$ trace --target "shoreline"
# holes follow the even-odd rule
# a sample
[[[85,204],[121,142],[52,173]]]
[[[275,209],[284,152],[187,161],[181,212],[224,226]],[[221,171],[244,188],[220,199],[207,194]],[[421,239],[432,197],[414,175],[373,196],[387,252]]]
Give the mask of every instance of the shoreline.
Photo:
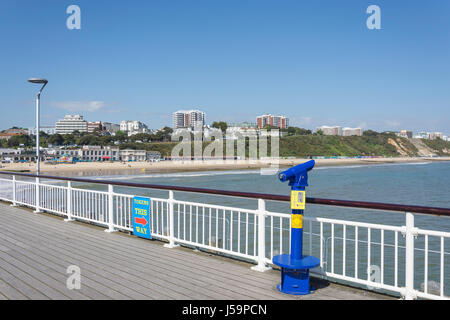
[[[128,174],[135,175],[143,173],[165,173],[180,172],[213,171],[240,170],[251,169],[271,168],[271,164],[276,167],[276,162],[272,161],[252,161],[248,160],[228,161],[220,161],[208,160],[206,161],[172,161],[150,162],[97,162],[83,163],[51,164],[41,163],[41,174],[48,175],[80,176]],[[377,158],[355,159],[316,159],[316,167],[328,166],[362,165],[416,163],[430,162],[450,161],[450,157],[423,158],[417,157],[402,157],[400,158]],[[30,173],[36,173],[36,165],[33,163],[14,163],[10,164],[1,164],[0,171],[8,171]],[[279,168],[290,167],[310,160],[308,159],[300,159],[279,159]]]

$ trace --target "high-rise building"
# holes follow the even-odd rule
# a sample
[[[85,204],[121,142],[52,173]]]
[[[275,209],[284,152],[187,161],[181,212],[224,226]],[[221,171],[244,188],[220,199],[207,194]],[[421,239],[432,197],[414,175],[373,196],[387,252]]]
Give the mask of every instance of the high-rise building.
[[[266,115],[258,116],[256,119],[258,129],[262,129],[268,125],[282,129],[286,129],[289,125],[289,120],[287,117],[281,116],[276,116],[269,114],[264,114]]]
[[[405,138],[412,138],[413,136],[413,132],[409,130],[401,130],[400,132],[396,133],[397,136]]]
[[[173,113],[173,129],[188,128],[203,127],[205,124],[205,113],[201,111],[197,110],[180,110]]]
[[[339,136],[343,135],[342,128],[339,126],[322,126],[316,128],[316,132],[320,131],[318,130],[322,131],[323,135],[330,135]],[[345,128],[348,129],[350,128]]]
[[[143,123],[139,121],[133,121],[125,120],[120,122],[120,130],[126,132],[128,132],[128,136],[134,135],[140,133],[147,133],[148,131],[148,126]]]
[[[105,131],[107,131],[111,133],[114,133],[120,130],[120,125],[108,122],[103,122],[102,124]]]
[[[88,133],[92,133],[96,131],[97,130],[98,132],[102,132],[103,130],[102,122],[101,121],[98,121],[94,122],[87,122],[87,131]]]
[[[52,135],[56,133],[56,129],[55,126],[40,126],[40,132],[43,132],[49,135]],[[32,127],[28,128],[28,135],[36,135],[36,129],[35,127]]]
[[[362,132],[363,132],[362,128],[350,128],[346,127],[342,129],[342,136],[362,136]]]
[[[65,117],[57,122],[55,126],[56,127],[55,132],[61,134],[70,134],[74,132],[74,131],[83,132],[87,132],[87,123],[83,118],[81,115],[66,115]]]

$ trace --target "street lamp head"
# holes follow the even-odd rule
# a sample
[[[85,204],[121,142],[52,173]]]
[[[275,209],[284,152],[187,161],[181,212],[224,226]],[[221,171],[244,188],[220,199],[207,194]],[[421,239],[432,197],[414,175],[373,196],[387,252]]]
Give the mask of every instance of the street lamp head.
[[[49,82],[45,79],[41,78],[31,78],[27,81],[31,83],[42,84],[46,84]]]

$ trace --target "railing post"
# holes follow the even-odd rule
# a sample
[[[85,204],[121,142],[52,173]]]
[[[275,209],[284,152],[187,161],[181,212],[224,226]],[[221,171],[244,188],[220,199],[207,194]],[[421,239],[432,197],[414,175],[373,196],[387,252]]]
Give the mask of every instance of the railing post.
[[[168,205],[169,213],[169,243],[164,245],[165,247],[170,248],[178,247],[180,245],[175,245],[174,228],[174,194],[172,190],[170,190],[169,193]]]
[[[113,218],[114,214],[114,210],[113,195],[114,197],[113,190],[113,185],[109,184],[108,187],[108,222],[109,228],[104,231],[109,233],[114,232],[116,231],[113,226],[114,221]]]
[[[11,206],[13,207],[17,206],[16,199],[16,178],[14,174],[12,177],[12,189],[13,187],[12,194],[12,202]]]
[[[34,213],[38,213],[41,212],[40,209],[39,204],[40,206],[40,181],[39,177],[36,178],[35,191],[35,209]]]
[[[412,300],[417,298],[414,288],[414,238],[417,234],[417,230],[414,226],[414,216],[411,212],[406,212],[406,224],[404,229],[405,241],[405,286],[404,299],[408,300]]]
[[[258,237],[258,255],[257,260],[258,264],[250,269],[257,271],[262,272],[272,269],[266,265],[265,260],[265,219],[266,215],[265,202],[263,199],[258,199]]]
[[[72,190],[71,181],[68,181],[67,190],[67,219],[65,219],[63,220],[67,222],[74,221],[74,219],[72,219]]]

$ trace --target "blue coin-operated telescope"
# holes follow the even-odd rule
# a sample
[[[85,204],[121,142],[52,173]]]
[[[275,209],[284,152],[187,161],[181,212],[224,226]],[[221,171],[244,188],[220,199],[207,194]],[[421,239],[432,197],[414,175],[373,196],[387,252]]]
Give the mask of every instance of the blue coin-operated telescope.
[[[291,186],[291,207],[292,211],[291,222],[291,247],[290,254],[282,254],[273,257],[273,263],[281,267],[281,284],[277,285],[278,290],[284,293],[296,295],[305,295],[311,293],[309,282],[309,269],[317,267],[321,262],[318,258],[310,256],[305,256],[302,254],[303,238],[303,214],[305,207],[306,198],[305,193],[305,187],[308,186],[308,171],[312,170],[315,164],[314,159],[307,162],[296,166],[284,171],[279,174],[279,178],[281,182],[289,181],[289,186]]]

